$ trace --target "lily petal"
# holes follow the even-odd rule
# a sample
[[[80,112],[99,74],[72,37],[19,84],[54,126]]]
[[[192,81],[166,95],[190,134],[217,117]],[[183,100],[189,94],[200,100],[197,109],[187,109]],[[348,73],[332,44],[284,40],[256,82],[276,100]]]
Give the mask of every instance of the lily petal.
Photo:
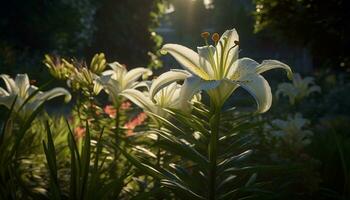
[[[210,62],[216,62],[213,60],[214,61],[210,61],[211,57],[212,56],[210,56],[212,52],[214,54],[216,50],[212,45],[208,46],[197,47],[197,51],[199,55],[199,63],[200,65],[206,72],[210,77],[214,77],[215,76],[212,64],[215,64]],[[211,53],[210,52],[211,50]]]
[[[27,98],[26,93],[27,95],[27,91],[30,86],[29,79],[27,74],[17,74],[17,75],[15,79],[15,83],[17,86],[19,90],[19,96],[23,98]]]
[[[1,87],[0,88],[0,96],[8,96],[9,94],[6,90]]]
[[[66,89],[57,87],[46,92],[39,92],[35,97],[34,96],[35,100],[44,101],[49,100],[56,97],[65,95],[65,102],[69,102],[71,99],[71,95]]]
[[[108,66],[110,66],[112,69],[113,70],[117,72],[122,72],[126,71],[125,67],[123,65],[118,62],[112,62],[114,63],[109,63]]]
[[[6,108],[10,109],[15,98],[15,96],[0,96],[0,105],[4,105]]]
[[[232,79],[235,80],[239,78],[240,77],[245,76],[251,73],[256,73],[256,70],[259,65],[259,63],[252,59],[248,58],[245,57],[245,58],[238,59],[236,62],[236,67],[231,67],[228,72],[226,77],[227,77],[232,80]]]
[[[190,77],[190,73],[184,70],[172,70],[162,74],[157,78],[154,80],[149,91],[150,91],[150,96],[152,100],[155,95],[156,95],[156,93],[173,82],[186,79],[189,75]]]
[[[124,79],[126,83],[125,87],[128,88],[128,86],[137,80],[142,76],[145,75],[149,76],[152,75],[152,71],[150,69],[144,68],[138,67],[140,68],[137,68],[133,69],[126,73],[126,76],[122,78]]]
[[[311,86],[308,91],[307,90],[308,95],[314,92],[322,93],[321,92],[321,88],[319,86],[315,85],[313,86]]]
[[[155,105],[164,108],[178,108],[178,100],[180,96],[179,94],[179,90],[180,86],[175,82],[172,83],[158,92],[154,97],[155,103]]]
[[[106,75],[111,74],[113,79],[117,80],[119,81],[121,85],[122,85],[126,84],[122,82],[125,82],[123,81],[126,75],[127,71],[125,67],[119,63],[118,62],[114,62],[107,65],[113,69],[111,70],[107,70],[101,74]]]
[[[302,82],[308,87],[310,85],[314,84],[314,82],[315,82],[313,77],[305,77]]]
[[[303,81],[300,74],[298,73],[297,73],[293,75],[293,85],[301,85]]]
[[[103,88],[103,86],[100,81],[98,81],[96,80],[98,79],[94,80],[93,90],[94,94],[98,95],[101,91]]]
[[[152,101],[143,93],[137,90],[133,89],[126,89],[119,95],[121,95],[128,99],[139,107],[145,110],[153,112],[155,108],[155,107]]]
[[[278,88],[276,92],[275,93],[276,98],[279,99],[279,97],[282,93],[283,94],[286,96],[293,96],[294,99],[297,95],[297,92],[295,88],[291,83],[282,83],[278,85]]]
[[[218,87],[221,82],[220,80],[213,80],[209,81],[201,79],[200,77],[195,76],[191,76],[187,78],[186,78],[181,88],[179,96],[180,104],[185,105],[190,102],[194,95],[200,91],[203,90],[210,90]]]
[[[264,60],[258,67],[257,66],[256,73],[260,74],[266,71],[277,68],[281,68],[286,70],[288,78],[292,80],[293,76],[293,74],[291,68],[287,65],[286,64],[276,60]]]
[[[146,89],[149,90],[151,86],[152,82],[150,81],[143,81],[139,82],[135,82],[134,85],[133,83],[130,89],[134,89],[142,87],[148,88]]]
[[[236,41],[239,41],[239,37],[237,31],[234,29],[230,29],[232,30],[226,30],[221,37],[216,48],[217,50],[215,55],[214,58],[216,58],[216,54],[218,54],[219,58],[224,55],[225,58],[227,56],[227,60],[225,63],[225,68],[228,67],[230,67],[238,58],[238,53],[239,47],[240,46],[236,45]],[[223,52],[220,45],[220,43],[224,44],[225,40],[227,41],[226,47]]]
[[[33,85],[30,85],[27,91],[28,92],[28,96],[32,95],[33,93],[39,89],[39,88]]]
[[[267,111],[271,107],[272,101],[272,96],[271,89],[268,83],[265,79],[265,78],[260,75],[256,75],[252,74],[245,77],[244,78],[244,82],[240,83],[240,86],[244,88],[246,90],[253,96],[256,101],[257,105],[257,112],[259,113],[263,113]]]
[[[1,74],[0,77],[1,78],[3,79],[7,88],[8,93],[12,94],[13,93],[18,94],[18,87],[16,85],[14,80],[7,75],[5,74]]]
[[[208,91],[208,93],[209,95],[214,104],[218,107],[221,107],[222,105],[230,96],[239,86],[238,82],[233,80],[225,79],[223,79],[217,88]]]
[[[190,49],[184,46],[176,44],[167,44],[163,46],[162,51],[170,53],[183,67],[185,69],[198,76],[202,78],[202,79],[209,80],[209,76],[200,66],[199,60],[200,60],[199,56],[197,53]]]
[[[103,72],[102,72],[100,77],[107,76],[113,76],[111,75],[115,74],[114,70],[107,70]]]
[[[113,71],[112,70],[108,70],[104,72],[103,72],[101,76],[99,76],[96,80],[99,84],[104,85],[108,84],[110,80],[111,80],[113,75]]]

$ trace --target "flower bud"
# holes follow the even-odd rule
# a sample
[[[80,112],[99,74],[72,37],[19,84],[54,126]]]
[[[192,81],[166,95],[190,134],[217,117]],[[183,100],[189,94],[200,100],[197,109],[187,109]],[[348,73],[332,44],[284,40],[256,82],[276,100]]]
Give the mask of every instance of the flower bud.
[[[90,70],[94,73],[99,74],[104,70],[106,66],[106,62],[105,55],[102,53],[98,54],[95,54],[95,55],[92,60],[90,66]]]

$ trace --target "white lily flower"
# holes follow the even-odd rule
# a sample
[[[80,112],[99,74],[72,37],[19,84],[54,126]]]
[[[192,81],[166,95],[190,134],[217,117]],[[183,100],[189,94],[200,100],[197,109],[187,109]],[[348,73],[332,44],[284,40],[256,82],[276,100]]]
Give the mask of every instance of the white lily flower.
[[[30,115],[34,111],[41,105],[46,101],[56,97],[64,95],[65,97],[65,102],[70,101],[71,97],[70,93],[66,89],[57,87],[47,92],[37,91],[39,89],[35,86],[30,84],[27,74],[18,74],[14,80],[5,74],[1,74],[0,77],[4,80],[7,90],[0,87],[0,105],[3,105],[9,109],[10,109],[15,99],[16,99],[13,110],[16,112],[20,111],[20,115],[23,117]],[[19,110],[22,105],[34,92],[36,92],[22,108],[23,109]]]
[[[282,139],[284,143],[291,145],[292,145],[297,149],[301,149],[302,147],[311,143],[311,139],[310,138],[313,134],[313,132],[309,130],[306,130],[303,128],[311,122],[307,119],[303,118],[303,117],[300,113],[296,113],[293,117],[289,115],[287,120],[277,119],[271,121],[272,126],[268,126],[266,127],[266,131],[268,131],[272,137]],[[276,130],[271,127],[274,127],[278,130]]]
[[[301,74],[295,73],[293,77],[293,83],[282,83],[278,85],[278,88],[276,92],[276,97],[278,98],[281,94],[284,96],[288,96],[289,100],[292,105],[297,101],[299,101],[304,98],[315,92],[321,93],[321,88],[317,85],[315,84],[314,79],[313,77],[305,77],[304,79],[299,75]]]
[[[171,71],[164,73],[152,82],[149,92],[142,92],[138,90],[134,89],[128,89],[124,90],[121,94],[125,97],[147,112],[150,112],[163,117],[167,117],[167,113],[162,108],[167,108],[181,110],[185,112],[190,112],[193,101],[197,101],[200,99],[200,95],[196,93],[191,88],[190,78],[186,80],[183,85],[178,84],[174,82],[160,89],[158,86],[168,79],[176,80],[179,77],[186,77],[190,76],[189,72],[177,70],[179,71]]]
[[[238,59],[238,44],[239,39],[236,30],[232,29],[233,30],[228,30],[219,38],[218,34],[216,34],[217,37],[213,39],[216,43],[216,47],[209,45],[197,48],[198,53],[186,47],[176,44],[167,44],[163,46],[162,51],[170,53],[182,66],[185,70],[189,71],[192,75],[198,79],[196,82],[217,82],[218,87],[214,89],[210,88],[206,89],[213,102],[217,107],[221,107],[234,90],[241,86],[251,94],[255,99],[258,107],[257,111],[261,113],[266,111],[270,108],[272,101],[272,96],[270,87],[268,83],[260,74],[268,70],[276,68],[281,68],[286,70],[290,79],[292,76],[292,72],[289,66],[281,62],[274,60],[265,60],[260,64],[249,58]],[[164,85],[169,84],[169,82],[164,82]]]
[[[102,86],[99,90],[103,89],[108,93],[111,100],[111,101],[116,102],[118,98],[121,93],[122,92],[128,89],[134,89],[138,87],[145,86],[145,82],[142,82],[136,81],[142,77],[140,76],[148,76],[152,75],[152,71],[149,69],[140,67],[127,71],[125,67],[119,63],[115,62],[108,65],[113,69],[111,70],[107,70],[103,72],[102,73],[100,77],[96,79],[97,83],[98,83]]]

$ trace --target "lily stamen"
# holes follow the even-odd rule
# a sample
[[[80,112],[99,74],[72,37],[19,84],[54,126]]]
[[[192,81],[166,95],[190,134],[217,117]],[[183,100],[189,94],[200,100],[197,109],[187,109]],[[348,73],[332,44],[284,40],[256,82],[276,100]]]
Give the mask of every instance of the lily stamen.
[[[208,32],[203,32],[202,34],[201,32],[201,37],[205,39],[207,39],[210,35],[210,33]]]
[[[212,40],[213,40],[216,45],[220,39],[220,35],[218,33],[214,33],[212,36]]]

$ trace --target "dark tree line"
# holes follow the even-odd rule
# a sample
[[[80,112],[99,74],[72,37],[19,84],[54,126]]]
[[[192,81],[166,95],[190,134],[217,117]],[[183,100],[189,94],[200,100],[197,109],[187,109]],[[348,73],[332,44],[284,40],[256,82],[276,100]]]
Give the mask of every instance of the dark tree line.
[[[255,31],[274,31],[278,35],[290,42],[301,45],[307,46],[311,51],[314,59],[315,67],[323,67],[346,68],[350,68],[350,55],[348,51],[350,44],[350,24],[348,21],[349,17],[350,3],[348,0],[328,0],[326,1],[314,0],[255,0],[256,7],[255,16],[256,18]]]
[[[138,65],[147,66],[152,66],[159,65],[151,55],[155,54],[161,42],[161,38],[153,32],[158,25],[158,21],[163,9],[161,0],[62,0],[18,0],[14,1],[7,1],[0,6],[0,72],[11,74],[22,72],[31,73],[38,78],[42,71],[46,70],[41,63],[44,53],[56,54],[62,56],[90,59],[90,56],[98,52],[105,52],[109,61],[117,60],[125,64],[132,66]]]

